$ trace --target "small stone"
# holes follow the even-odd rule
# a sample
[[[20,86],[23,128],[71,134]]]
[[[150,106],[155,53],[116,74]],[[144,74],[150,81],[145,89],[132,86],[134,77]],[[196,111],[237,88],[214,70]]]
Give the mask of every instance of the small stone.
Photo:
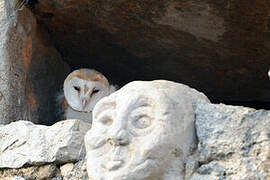
[[[72,163],[68,163],[66,164],[61,166],[60,168],[61,174],[62,176],[66,176],[73,170],[74,166],[74,164]]]
[[[86,167],[86,161],[87,160],[83,159],[78,162],[74,164],[73,165],[73,169],[70,171],[66,171],[65,175],[63,174],[62,173],[63,177],[63,180],[88,180],[88,177]]]

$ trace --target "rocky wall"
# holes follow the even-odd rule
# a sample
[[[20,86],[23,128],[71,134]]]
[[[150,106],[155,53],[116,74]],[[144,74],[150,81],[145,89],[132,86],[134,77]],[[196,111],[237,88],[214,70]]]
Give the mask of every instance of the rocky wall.
[[[22,119],[41,124],[51,124],[55,123],[56,116],[55,115],[57,110],[55,104],[55,100],[56,92],[61,90],[61,86],[66,75],[69,69],[67,65],[63,62],[60,55],[56,50],[53,45],[48,34],[47,30],[38,25],[35,17],[31,11],[24,6],[18,8],[18,1],[10,1],[0,0],[0,19],[1,36],[0,43],[0,78],[1,83],[0,90],[0,123],[5,124]]]
[[[44,124],[53,124],[58,108],[54,106],[55,93],[61,89],[63,80],[69,71],[67,64],[73,69],[84,67],[94,68],[101,72],[113,82],[121,86],[133,80],[143,80],[166,79],[187,84],[207,94],[211,102],[225,102],[231,104],[242,104],[267,109],[269,105],[270,84],[267,75],[270,54],[269,43],[269,4],[266,0],[260,1],[229,1],[211,2],[207,0],[137,1],[69,1],[29,0],[27,4],[20,6],[20,4],[27,1],[17,0],[6,1],[1,0],[1,77],[0,97],[1,121],[4,124],[20,119],[26,119]]]
[[[270,177],[270,133],[269,127],[270,123],[270,112],[263,110],[257,110],[249,108],[236,106],[230,106],[222,104],[216,104],[198,103],[196,111],[196,127],[198,139],[198,148],[199,156],[197,157],[198,165],[196,171],[190,179],[193,180],[220,179],[259,179],[268,180]]]
[[[185,180],[206,180],[210,179],[217,180],[241,180],[243,179],[266,180],[270,179],[270,133],[269,129],[270,123],[270,112],[265,110],[259,110],[238,106],[232,106],[221,104],[213,104],[206,101],[194,102],[193,107],[195,111],[195,125],[197,140],[197,148],[190,151],[190,155],[186,158],[180,160],[184,162],[184,169],[181,173],[185,175]],[[42,180],[46,179],[59,180],[88,180],[87,167],[90,163],[85,164],[84,137],[86,133],[91,127],[91,125],[79,120],[66,120],[57,123],[52,126],[33,125],[35,124],[25,121],[14,122],[8,125],[0,127],[0,179],[7,180]],[[93,139],[87,139],[87,143],[93,143],[100,148],[102,142],[103,136],[97,132],[99,138]],[[197,96],[194,96],[194,90],[185,88],[185,93],[189,94],[188,98],[195,100]],[[153,139],[148,137],[144,143],[153,143]],[[144,150],[145,146],[138,146],[133,148]],[[102,152],[94,154],[99,158]],[[161,156],[162,160],[168,158],[167,156]],[[166,104],[174,107],[178,104]],[[158,150],[155,154],[160,154]],[[138,175],[137,179],[141,180]],[[145,91],[141,94],[146,94]]]
[[[268,180],[270,177],[270,139],[269,137],[270,115],[269,111],[258,111],[249,108],[217,104],[201,103],[197,106],[196,113],[196,126],[198,141],[198,149],[193,155],[189,157],[185,163],[185,175],[186,180],[231,179],[237,180],[248,179],[253,179]],[[70,157],[75,153],[80,154],[80,150],[72,145],[73,140],[80,144],[83,144],[83,135],[86,131],[84,122],[74,121],[64,121],[62,125],[58,124],[51,127],[42,127],[43,131],[39,131],[45,140],[35,138],[29,139],[24,146],[17,143],[12,146],[7,147],[9,140],[2,141],[1,150],[6,152],[13,151],[13,155],[19,155],[24,152],[28,144],[35,144],[40,141],[42,148],[33,149],[30,151],[40,158],[37,162],[28,162],[27,166],[19,166],[15,169],[10,169],[10,161],[4,165],[3,160],[8,159],[0,152],[0,160],[1,164],[0,173],[0,179],[7,180],[14,180],[19,177],[29,180],[42,180],[46,179],[61,180],[87,180],[86,162],[78,156],[75,159]],[[50,129],[50,131],[59,132],[55,137],[56,141],[61,140],[61,136],[66,133],[66,138],[62,138],[65,142],[59,145],[55,144],[46,149],[46,143],[45,139],[51,136],[45,133],[44,129]],[[37,126],[24,122],[11,125],[15,128],[21,128],[22,124],[26,124],[30,131],[38,128]],[[51,157],[56,154],[67,154],[65,160],[59,161],[60,156],[55,156],[54,161]],[[0,127],[0,134],[4,133],[8,126]],[[21,156],[21,160],[27,160],[27,156]],[[77,136],[69,140],[75,133]],[[57,149],[57,153],[52,150]],[[13,158],[10,153],[10,158]]]

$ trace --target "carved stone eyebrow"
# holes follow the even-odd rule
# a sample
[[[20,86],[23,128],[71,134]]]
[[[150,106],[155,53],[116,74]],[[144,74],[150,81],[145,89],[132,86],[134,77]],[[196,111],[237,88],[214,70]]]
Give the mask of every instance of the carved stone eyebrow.
[[[98,108],[97,106],[94,116],[95,120],[96,119],[101,115],[103,114],[103,112],[110,110],[114,110],[116,107],[116,103],[113,101],[107,101],[105,102],[104,102],[100,104],[98,104]]]
[[[144,116],[152,117],[153,116],[152,112],[152,108],[148,106],[142,106],[137,108],[133,110],[132,110],[129,116],[131,118],[135,118],[139,117]]]
[[[152,105],[153,104],[152,99],[147,98],[143,97],[141,98],[140,98],[133,104],[135,105],[133,109],[131,110],[130,115],[131,117],[136,116],[139,114],[146,114],[150,115],[149,112],[150,114],[153,108]]]
[[[152,99],[144,97],[139,97],[137,101],[135,102],[135,106],[138,107],[142,107],[151,106],[152,103],[151,102]]]

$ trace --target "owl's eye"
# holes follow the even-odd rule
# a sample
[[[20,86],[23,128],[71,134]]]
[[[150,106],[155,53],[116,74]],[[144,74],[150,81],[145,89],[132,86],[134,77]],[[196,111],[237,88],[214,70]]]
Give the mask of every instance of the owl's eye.
[[[74,88],[76,91],[80,91],[80,88],[76,86],[74,86]]]
[[[96,89],[94,89],[92,93],[93,94],[98,93],[100,91]]]

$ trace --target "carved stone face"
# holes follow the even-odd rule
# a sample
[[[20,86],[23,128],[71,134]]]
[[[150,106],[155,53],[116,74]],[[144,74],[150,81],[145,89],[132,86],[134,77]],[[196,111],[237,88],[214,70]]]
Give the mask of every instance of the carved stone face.
[[[106,180],[111,179],[119,180],[124,179],[156,179],[169,179],[174,178],[181,179],[182,175],[181,169],[183,169],[183,158],[187,155],[190,148],[194,141],[194,134],[193,123],[194,115],[191,102],[186,100],[186,97],[174,97],[167,93],[178,92],[159,85],[159,83],[135,82],[127,85],[123,88],[115,93],[103,99],[94,107],[92,129],[85,135],[85,140],[87,152],[87,168],[90,179],[102,179]]]

